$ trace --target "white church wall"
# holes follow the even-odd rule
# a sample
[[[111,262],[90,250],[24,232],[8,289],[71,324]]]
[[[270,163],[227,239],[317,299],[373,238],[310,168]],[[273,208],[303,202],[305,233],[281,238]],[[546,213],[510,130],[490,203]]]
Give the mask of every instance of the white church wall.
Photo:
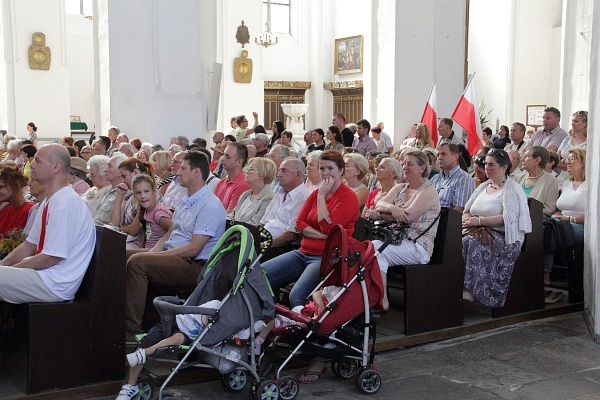
[[[420,120],[434,80],[437,86],[438,117],[449,117],[464,90],[465,28],[466,9],[464,3],[445,0],[428,0],[417,2],[407,2],[396,9],[395,68],[395,96],[394,100],[395,114],[395,144],[405,138],[414,123]],[[435,30],[414,28],[418,20],[419,25],[426,27],[435,26]]]
[[[66,26],[67,32],[67,58],[69,69],[70,105],[70,115],[79,116],[81,121],[88,125],[88,131],[94,131],[95,123],[95,103],[94,68],[93,27],[93,21],[79,14],[67,14]]]
[[[487,125],[495,132],[501,124],[510,126],[511,122],[507,117],[507,87],[509,63],[509,45],[511,37],[511,30],[512,0],[507,0],[491,2],[484,0],[470,0],[469,16],[468,69],[470,73],[476,71],[476,87],[479,102],[484,102],[486,112],[490,111]]]
[[[23,138],[27,135],[26,124],[32,120],[39,128],[38,135],[41,140],[55,138],[69,133],[69,121],[68,70],[66,53],[65,13],[63,0],[52,0],[41,2],[30,0],[11,0],[3,3],[4,54],[6,87],[6,105],[2,108],[6,113],[5,121],[8,132]],[[46,34],[46,44],[51,50],[51,64],[49,70],[31,70],[29,64],[28,55],[29,47],[32,43],[32,35],[35,31]]]
[[[560,86],[563,116],[562,123],[563,127],[569,126],[570,116],[578,110],[588,110],[590,97],[589,88],[589,78],[592,32],[593,0],[565,0],[563,7],[563,24],[565,28],[563,32],[563,54],[569,55],[563,58],[562,81]]]
[[[110,81],[110,121],[102,121],[100,132],[106,132],[107,122],[118,126],[131,137],[139,136],[151,142],[167,146],[171,136],[182,135],[192,138],[206,136],[206,120],[210,75],[216,51],[214,44],[216,35],[216,2],[198,1],[178,2],[175,8],[171,1],[157,0],[149,7],[147,2],[139,0],[126,2],[108,1],[108,32],[101,33],[108,39],[110,72],[105,75]]]
[[[261,0],[231,0],[218,4],[221,8],[219,13],[222,25],[220,29],[220,45],[217,51],[217,60],[223,64],[222,80],[220,105],[217,129],[221,130],[226,133],[230,130],[229,122],[231,117],[243,114],[248,118],[251,127],[253,123],[252,111],[256,111],[259,115],[259,123],[264,123],[264,110],[263,103],[264,99],[263,60],[262,52],[269,52],[271,48],[264,50],[254,44],[254,34],[264,29],[260,24]],[[243,49],[248,50],[248,56],[253,62],[252,83],[234,83],[233,68],[235,58],[240,57]],[[243,48],[237,41],[235,37],[237,29],[243,19],[248,28],[250,35],[250,43]]]
[[[372,34],[371,47],[373,50],[373,55],[371,59],[372,68],[372,101],[370,119],[373,126],[379,122],[384,122],[386,132],[394,139],[395,135],[394,112],[394,96],[395,68],[396,62],[395,58],[396,8],[396,2],[393,0],[382,0],[373,2],[372,25]],[[398,148],[397,143],[394,147]]]
[[[562,26],[562,0],[532,0],[530,1],[516,1],[512,4],[514,8],[513,17],[514,47],[512,51],[512,70],[509,80],[509,92],[507,117],[509,121],[519,121],[525,123],[526,105],[545,105],[559,107],[558,88],[560,80],[560,36],[555,29]]]
[[[595,342],[600,345],[600,286],[600,252],[597,245],[600,241],[600,233],[598,227],[600,220],[600,187],[599,183],[600,169],[600,164],[597,160],[600,155],[600,138],[596,135],[588,135],[587,150],[586,176],[589,180],[588,184],[585,229],[585,246],[584,289],[586,312],[593,331]],[[593,7],[592,22],[590,69],[588,72],[590,93],[589,102],[589,118],[588,132],[594,132],[595,127],[599,125],[600,103],[600,56],[599,52],[600,46],[600,7]]]

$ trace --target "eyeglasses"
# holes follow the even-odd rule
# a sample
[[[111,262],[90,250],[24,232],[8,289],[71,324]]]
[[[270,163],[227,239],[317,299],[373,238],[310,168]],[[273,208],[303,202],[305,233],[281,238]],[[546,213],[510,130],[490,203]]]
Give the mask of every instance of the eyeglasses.
[[[79,154],[91,154],[91,151],[84,151]]]
[[[570,157],[565,158],[565,162],[572,162],[576,160],[578,160],[578,158],[574,156],[570,156]]]
[[[579,115],[581,115],[586,117],[587,119],[588,113],[587,111],[578,111],[574,114]]]
[[[257,169],[253,167],[249,166],[251,167],[248,167],[244,168],[244,171],[247,172],[252,172],[257,171]]]

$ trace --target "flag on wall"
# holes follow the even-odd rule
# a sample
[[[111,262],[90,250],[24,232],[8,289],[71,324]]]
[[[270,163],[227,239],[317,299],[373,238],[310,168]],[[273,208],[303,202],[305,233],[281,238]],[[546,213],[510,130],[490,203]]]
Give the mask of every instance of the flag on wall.
[[[481,146],[482,140],[482,134],[478,110],[478,103],[476,97],[475,85],[474,81],[475,73],[473,73],[452,115],[452,119],[462,127],[468,133],[467,140],[467,147],[471,155],[475,154]]]
[[[435,81],[434,83],[427,102],[421,119],[421,122],[429,127],[431,135],[431,138],[433,142],[435,147],[437,147],[438,137],[437,126],[438,122],[436,110],[437,109],[436,86]]]

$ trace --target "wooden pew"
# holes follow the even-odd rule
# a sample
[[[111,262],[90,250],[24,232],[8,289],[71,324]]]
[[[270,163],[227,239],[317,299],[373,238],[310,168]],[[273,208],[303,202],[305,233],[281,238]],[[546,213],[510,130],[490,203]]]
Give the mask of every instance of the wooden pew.
[[[390,266],[388,273],[388,287],[398,287],[404,290],[404,334],[409,335],[424,332],[438,330],[462,325],[464,314],[462,295],[464,276],[464,270],[462,253],[461,222],[461,214],[453,209],[443,208],[434,244],[434,250],[429,263],[425,265]]]
[[[31,394],[46,390],[65,389],[102,381],[121,379],[125,373],[125,346],[124,307],[125,285],[125,236],[108,228],[96,227],[96,244],[92,258],[74,301],[58,303],[30,303],[16,306],[16,313],[23,313],[19,316],[27,322],[25,328],[28,341],[27,393]]]
[[[530,213],[532,224],[532,232],[526,235],[520,254],[515,263],[504,307],[500,307],[492,308],[492,316],[495,318],[527,312],[544,308],[543,257],[543,204],[534,199],[528,199]]]

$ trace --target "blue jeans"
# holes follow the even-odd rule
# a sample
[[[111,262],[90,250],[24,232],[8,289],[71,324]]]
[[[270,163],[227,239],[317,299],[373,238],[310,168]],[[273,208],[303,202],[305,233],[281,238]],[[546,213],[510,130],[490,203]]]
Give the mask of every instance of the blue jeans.
[[[290,293],[290,303],[292,307],[303,305],[306,301],[306,297],[313,291],[320,281],[320,266],[322,257],[307,255],[299,250],[295,250],[279,256],[266,262],[262,265],[266,272],[270,283],[273,289],[278,289],[294,282],[296,283]]]

